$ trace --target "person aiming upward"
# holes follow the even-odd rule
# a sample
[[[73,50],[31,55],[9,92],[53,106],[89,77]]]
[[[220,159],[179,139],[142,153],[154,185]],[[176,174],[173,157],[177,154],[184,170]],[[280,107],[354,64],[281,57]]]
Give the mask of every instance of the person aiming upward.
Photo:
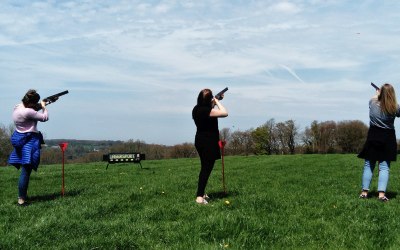
[[[210,175],[213,169],[215,161],[221,158],[221,154],[218,142],[219,142],[218,118],[226,117],[228,116],[228,112],[218,99],[213,97],[212,91],[209,89],[204,89],[200,91],[197,99],[197,103],[192,111],[192,117],[196,126],[195,146],[200,158],[201,166],[200,172],[198,178],[198,184],[196,198],[196,202],[199,204],[206,204],[209,202],[205,199],[209,197],[205,194],[205,189]],[[221,99],[224,98],[222,94]]]
[[[362,150],[357,157],[364,159],[364,165],[362,179],[362,190],[359,198],[368,198],[369,189],[373,174],[374,169],[377,162],[379,166],[378,189],[378,199],[383,202],[389,201],[385,194],[389,179],[390,161],[396,161],[397,153],[397,145],[394,124],[395,117],[400,117],[400,107],[397,102],[395,91],[392,85],[388,83],[384,83],[381,87],[377,89],[376,94],[369,100],[369,118],[370,116],[369,128],[367,138]]]
[[[30,177],[32,170],[37,171],[40,161],[40,154],[41,144],[44,143],[42,134],[40,132],[37,128],[38,121],[43,122],[48,121],[49,117],[45,101],[41,101],[39,105],[40,95],[33,89],[27,91],[27,92],[22,99],[22,103],[20,103],[15,106],[12,114],[12,118],[15,126],[15,130],[11,137],[11,142],[14,148],[8,159],[8,163],[14,166],[18,169],[21,169],[18,185],[18,205],[24,206],[27,205],[27,193]],[[42,108],[42,112],[38,111]]]

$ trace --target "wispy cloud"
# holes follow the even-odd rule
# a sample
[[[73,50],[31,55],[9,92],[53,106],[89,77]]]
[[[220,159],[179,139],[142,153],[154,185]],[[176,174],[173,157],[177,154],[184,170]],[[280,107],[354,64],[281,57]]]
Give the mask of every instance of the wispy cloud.
[[[281,65],[283,64],[279,65],[286,70],[295,78],[299,81],[299,82],[304,83],[304,82],[292,69],[285,65]]]

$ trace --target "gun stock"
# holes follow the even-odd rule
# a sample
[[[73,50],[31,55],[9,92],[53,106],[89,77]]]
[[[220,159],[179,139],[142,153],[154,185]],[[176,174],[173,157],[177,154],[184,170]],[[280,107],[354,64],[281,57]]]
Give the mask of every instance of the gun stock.
[[[221,91],[214,96],[214,98],[219,99],[217,100],[222,100],[222,96],[228,89],[228,87],[227,87]]]

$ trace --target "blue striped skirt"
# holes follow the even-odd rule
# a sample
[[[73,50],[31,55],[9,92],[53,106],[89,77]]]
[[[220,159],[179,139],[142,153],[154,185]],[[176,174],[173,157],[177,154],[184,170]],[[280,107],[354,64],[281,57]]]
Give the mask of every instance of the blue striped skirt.
[[[29,165],[36,171],[39,165],[40,161],[41,142],[43,141],[42,133],[32,133],[34,132],[26,133],[20,133],[15,131],[11,137],[11,142],[14,148],[8,159],[8,163],[14,166],[18,169],[23,165]]]

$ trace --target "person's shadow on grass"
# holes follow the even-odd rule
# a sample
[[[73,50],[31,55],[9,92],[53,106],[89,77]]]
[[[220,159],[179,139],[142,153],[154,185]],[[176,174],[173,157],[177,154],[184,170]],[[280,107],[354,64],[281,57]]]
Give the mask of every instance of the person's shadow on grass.
[[[213,192],[208,194],[208,196],[212,199],[222,199],[234,196],[237,196],[238,194],[238,192],[236,191],[228,191],[226,192],[222,191],[220,192]]]
[[[386,192],[385,195],[387,198],[392,199],[396,198],[398,193],[396,192],[388,191],[390,192]],[[376,199],[379,195],[379,191],[378,193],[375,189],[374,191],[369,192],[368,196],[371,197],[376,197]]]
[[[56,193],[49,194],[30,196],[29,198],[30,202],[43,202],[48,201],[55,200],[61,197],[62,197],[61,191]],[[80,194],[82,190],[75,190],[71,191],[67,191],[64,193],[64,197],[68,197],[80,195]]]

